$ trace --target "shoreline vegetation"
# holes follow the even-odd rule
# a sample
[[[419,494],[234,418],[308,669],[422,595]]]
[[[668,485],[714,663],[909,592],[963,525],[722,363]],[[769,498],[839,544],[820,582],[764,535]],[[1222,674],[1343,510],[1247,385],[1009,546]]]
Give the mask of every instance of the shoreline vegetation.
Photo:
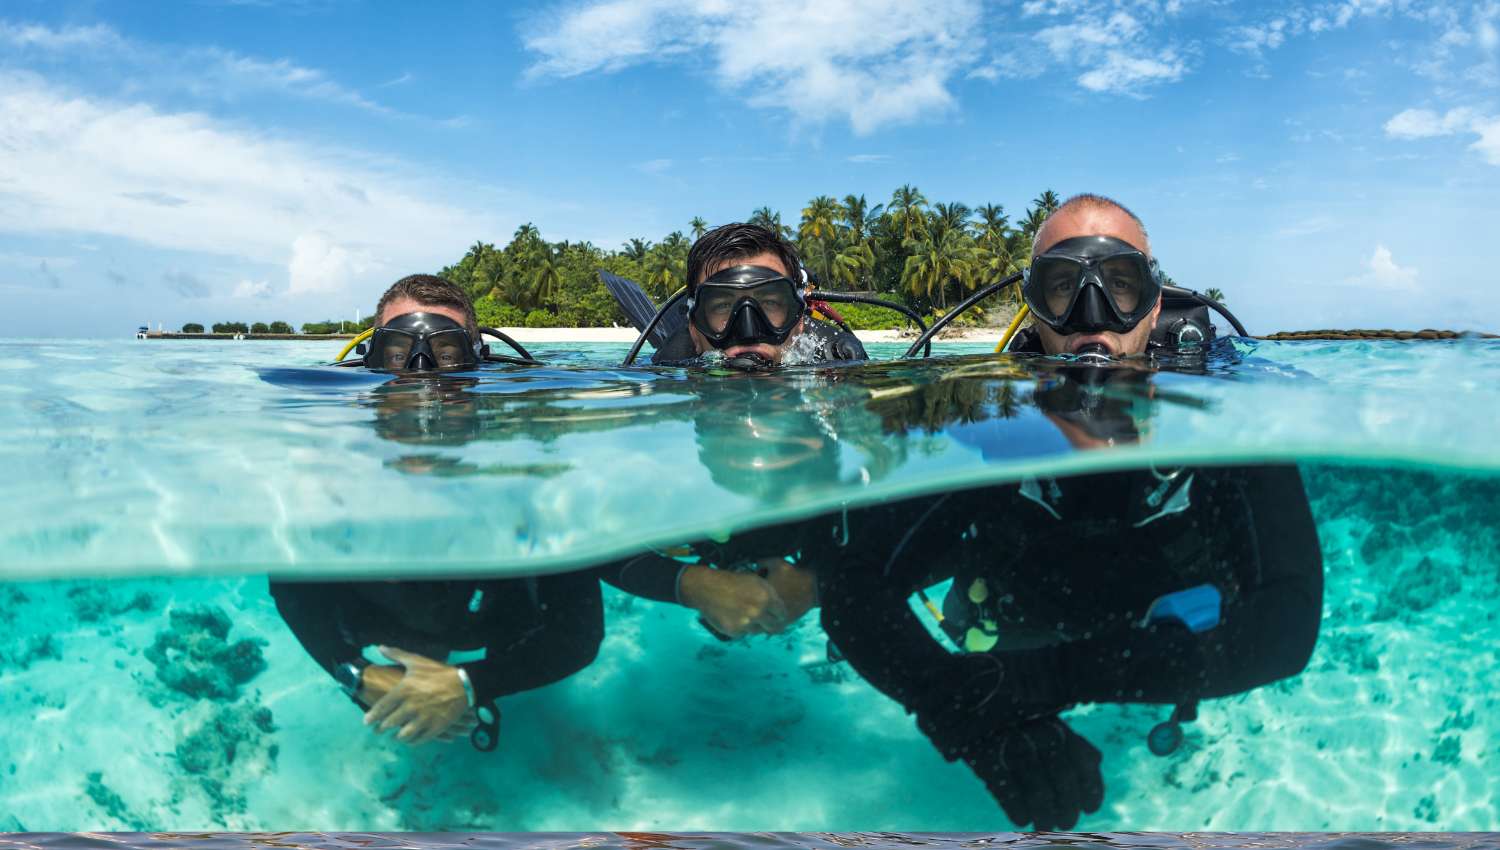
[[[974,291],[1026,267],[1037,230],[1062,202],[1051,189],[1038,194],[1015,225],[1001,204],[968,205],[930,201],[917,187],[906,183],[893,191],[888,203],[872,205],[864,195],[820,196],[808,200],[795,226],[783,222],[781,213],[764,206],[754,210],[745,221],[767,227],[796,244],[812,281],[822,290],[870,295],[912,308],[929,325]],[[587,242],[548,242],[531,222],[520,226],[504,247],[477,240],[461,259],[436,273],[463,288],[473,302],[480,326],[508,329],[590,329],[629,328],[629,322],[599,278],[602,270],[637,282],[658,305],[684,285],[689,249],[712,225],[695,216],[685,231],[674,231],[656,242],[634,237],[612,251]],[[943,336],[950,338],[968,328],[1002,329],[1019,307],[1019,288],[1010,287],[957,318]],[[898,312],[876,306],[840,302],[835,308],[856,331],[900,330],[910,325]],[[211,326],[212,333],[270,338],[295,332],[290,323],[222,322]],[[300,326],[301,334],[323,337],[369,329],[373,316],[356,321],[307,322]],[[203,334],[204,326],[190,322],[182,332]],[[1209,289],[1207,295],[1223,302],[1223,294]]]
[[[496,329],[523,343],[633,343],[640,334],[633,327],[501,327]],[[257,334],[152,332],[144,338],[150,340],[274,341],[306,341],[347,342],[356,336],[352,333],[314,334]],[[998,342],[1003,335],[1004,327],[950,327],[935,338],[934,342]],[[856,329],[856,334],[862,342],[909,342],[917,336],[913,330],[891,329]]]

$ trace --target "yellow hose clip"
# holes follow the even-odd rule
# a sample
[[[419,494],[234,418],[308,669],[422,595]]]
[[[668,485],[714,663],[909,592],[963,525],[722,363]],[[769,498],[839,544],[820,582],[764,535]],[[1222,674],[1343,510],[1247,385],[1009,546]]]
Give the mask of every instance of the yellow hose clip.
[[[1029,306],[1023,303],[995,349],[995,353],[1003,353],[1010,342],[1019,329],[1022,321],[1026,319],[1030,312]]]
[[[348,343],[339,353],[335,362],[339,362],[343,361],[350,351],[360,343],[370,338],[373,334],[375,328],[371,328],[361,332],[348,342]]]

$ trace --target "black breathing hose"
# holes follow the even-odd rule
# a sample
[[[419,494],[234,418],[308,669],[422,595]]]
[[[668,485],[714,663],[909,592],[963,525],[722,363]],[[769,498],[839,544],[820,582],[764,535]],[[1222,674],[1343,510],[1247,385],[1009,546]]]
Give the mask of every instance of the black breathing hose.
[[[908,358],[913,356],[924,345],[928,347],[928,354],[923,356],[930,356],[930,342],[933,337],[962,313],[979,301],[1019,281],[1023,276],[1023,272],[1017,272],[998,282],[979,289],[939,319],[916,340],[903,356]]]

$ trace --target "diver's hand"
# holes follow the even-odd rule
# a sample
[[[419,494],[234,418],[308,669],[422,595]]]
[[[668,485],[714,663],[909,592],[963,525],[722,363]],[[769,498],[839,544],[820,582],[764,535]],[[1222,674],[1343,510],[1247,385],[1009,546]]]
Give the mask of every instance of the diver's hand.
[[[369,665],[364,667],[360,677],[360,687],[355,696],[367,709],[372,706],[388,693],[401,679],[404,673],[403,668],[395,665]]]
[[[399,682],[373,704],[364,719],[365,725],[372,725],[377,735],[395,727],[397,740],[417,745],[436,739],[447,733],[469,713],[467,695],[456,668],[418,654],[391,647],[380,647],[381,653],[402,665],[404,673]]]
[[[787,625],[787,607],[769,582],[755,574],[734,572],[693,565],[683,573],[679,586],[679,596],[683,604],[699,611],[711,627],[731,639],[754,633],[780,633]]]
[[[818,603],[816,576],[811,570],[794,566],[779,557],[759,560],[760,567],[764,570],[766,579],[786,606],[786,625],[796,622]]]
[[[979,777],[1010,819],[1020,827],[1031,823],[1037,831],[1071,831],[1083,813],[1094,813],[1101,806],[1104,792],[1100,751],[1055,716],[1033,720],[974,739],[961,747],[958,755]]]

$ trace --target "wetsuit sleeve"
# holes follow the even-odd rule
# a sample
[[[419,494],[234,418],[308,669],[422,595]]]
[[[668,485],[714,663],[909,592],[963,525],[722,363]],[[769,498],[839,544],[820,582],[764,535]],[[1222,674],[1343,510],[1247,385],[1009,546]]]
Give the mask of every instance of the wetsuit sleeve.
[[[362,647],[354,645],[344,638],[339,627],[335,600],[340,596],[340,583],[281,581],[271,580],[269,589],[280,615],[304,649],[320,666],[332,675],[334,668],[342,663],[357,662],[361,657]]]
[[[633,595],[655,601],[680,604],[678,589],[681,574],[689,566],[682,562],[648,551],[626,559],[599,567],[596,572],[599,578],[617,588]]]
[[[667,364],[693,360],[699,356],[688,328],[684,326],[667,339],[661,348],[656,350],[650,358],[650,363],[654,365]]]
[[[492,636],[485,660],[461,665],[470,678],[479,705],[507,695],[537,688],[562,680],[593,662],[603,638],[603,607],[597,572],[587,570],[515,581],[499,598],[487,618]],[[524,586],[533,581],[535,597]],[[518,629],[517,623],[529,624]]]

